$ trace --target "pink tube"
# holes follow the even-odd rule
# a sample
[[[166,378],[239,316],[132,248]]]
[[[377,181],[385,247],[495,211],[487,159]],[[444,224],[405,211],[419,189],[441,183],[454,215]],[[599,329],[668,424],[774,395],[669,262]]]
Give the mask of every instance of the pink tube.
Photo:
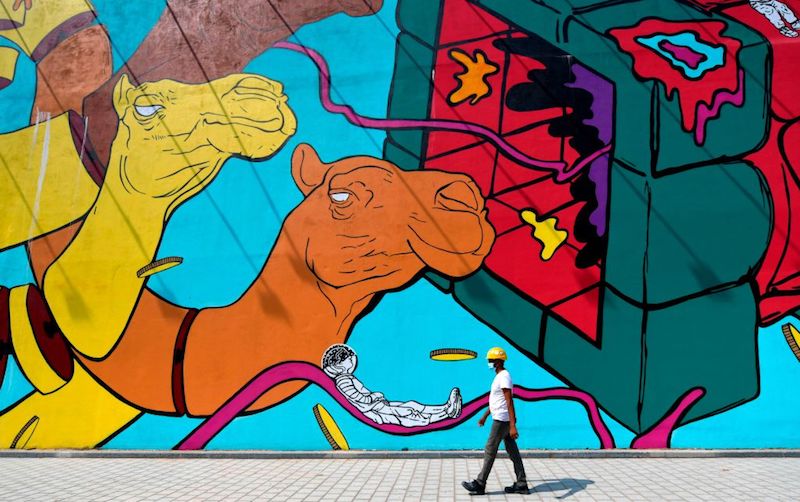
[[[661,449],[670,447],[671,436],[680,420],[696,402],[705,395],[706,391],[701,386],[690,390],[680,398],[673,409],[658,423],[649,430],[634,439],[629,448],[636,449]]]
[[[279,363],[263,371],[247,384],[178,444],[174,449],[181,450],[194,450],[204,448],[211,439],[269,390],[280,384],[292,381],[305,381],[315,384],[324,390],[355,418],[372,427],[387,433],[399,435],[411,435],[451,428],[462,423],[488,404],[488,395],[483,395],[464,405],[460,417],[441,421],[424,426],[411,428],[390,424],[377,424],[366,417],[337,390],[333,381],[318,367],[306,362],[290,362]],[[514,392],[517,397],[527,401],[561,398],[578,401],[587,409],[590,421],[604,449],[615,447],[613,438],[602,418],[593,396],[581,391],[563,388],[539,389],[540,390],[517,387]]]
[[[594,160],[602,155],[611,151],[611,145],[607,145],[571,166],[562,161],[546,161],[529,156],[520,151],[492,130],[480,125],[462,121],[427,119],[388,119],[367,117],[357,114],[352,107],[335,103],[331,98],[331,79],[329,67],[323,56],[317,51],[292,42],[282,41],[273,45],[273,47],[289,50],[307,55],[316,65],[320,74],[320,97],[322,105],[329,112],[343,115],[349,122],[361,127],[386,130],[397,129],[432,129],[467,133],[485,138],[492,143],[507,156],[523,165],[537,169],[554,171],[556,175],[555,180],[564,183],[579,173]]]

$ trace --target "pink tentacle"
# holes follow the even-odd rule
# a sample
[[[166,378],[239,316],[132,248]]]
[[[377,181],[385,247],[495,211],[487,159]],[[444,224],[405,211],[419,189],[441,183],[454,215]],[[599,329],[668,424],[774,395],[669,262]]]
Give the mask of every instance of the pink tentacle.
[[[335,382],[318,367],[306,362],[284,362],[265,370],[248,383],[218,410],[202,423],[175,447],[179,450],[203,449],[208,442],[265,393],[277,385],[291,381],[305,381],[315,384],[325,391],[355,418],[372,427],[387,433],[399,435],[409,435],[451,428],[463,422],[488,404],[488,395],[483,395],[464,405],[460,417],[441,421],[424,426],[411,428],[390,424],[377,424],[373,422],[342,396],[335,386]],[[514,393],[521,399],[530,401],[546,399],[561,398],[579,401],[586,407],[591,423],[599,438],[602,448],[614,448],[614,441],[609,430],[603,421],[595,401],[590,395],[584,392],[570,389],[558,388],[536,390],[524,388],[517,388]]]
[[[698,387],[690,390],[679,399],[676,407],[659,422],[646,432],[634,439],[630,447],[633,449],[661,449],[670,447],[671,436],[680,420],[697,401],[705,395],[705,389]]]
[[[579,173],[595,159],[611,150],[611,145],[607,145],[571,166],[562,161],[548,161],[535,158],[522,152],[509,143],[501,136],[490,129],[481,125],[462,121],[427,119],[388,119],[367,117],[356,113],[351,106],[338,104],[331,99],[331,79],[329,67],[323,56],[317,51],[292,42],[282,41],[272,46],[304,54],[314,62],[320,72],[320,97],[323,108],[332,113],[341,114],[351,123],[361,127],[386,130],[395,129],[432,129],[468,133],[485,138],[496,146],[507,156],[525,166],[540,169],[554,171],[558,182],[565,182]]]

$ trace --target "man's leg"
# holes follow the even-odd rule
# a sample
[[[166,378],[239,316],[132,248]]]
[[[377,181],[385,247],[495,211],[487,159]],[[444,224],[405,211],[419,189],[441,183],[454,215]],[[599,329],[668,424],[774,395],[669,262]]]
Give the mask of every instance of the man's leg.
[[[485,446],[483,466],[476,480],[485,486],[490,472],[494,463],[500,443],[504,437],[508,436],[509,428],[509,422],[493,421],[489,437]]]
[[[508,453],[511,460],[512,460],[516,477],[516,486],[520,487],[524,486],[527,489],[527,482],[526,475],[523,463],[516,441],[508,433],[504,439],[505,448]]]

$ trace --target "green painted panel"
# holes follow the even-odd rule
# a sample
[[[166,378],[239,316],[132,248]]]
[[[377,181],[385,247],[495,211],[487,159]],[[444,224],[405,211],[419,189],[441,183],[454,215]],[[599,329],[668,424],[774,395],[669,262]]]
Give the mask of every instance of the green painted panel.
[[[539,356],[539,350],[542,322],[542,310],[537,306],[527,301],[491,276],[488,272],[481,270],[475,274],[463,280],[454,282],[454,295],[460,303],[485,323],[501,333],[518,348],[534,356]]]
[[[756,345],[756,305],[750,285],[743,285],[735,288],[689,300],[672,307],[648,312],[645,349],[647,354],[644,384],[644,397],[641,420],[643,425],[656,423],[670,409],[678,398],[693,387],[702,386],[708,393],[688,412],[685,421],[717,412],[755,397],[758,392],[758,371]]]
[[[593,395],[602,407],[619,421],[636,432],[640,431],[638,408],[642,367],[642,332],[644,312],[638,307],[606,289],[602,310],[602,333],[599,348],[552,317],[548,317],[546,323],[543,360],[576,387]]]

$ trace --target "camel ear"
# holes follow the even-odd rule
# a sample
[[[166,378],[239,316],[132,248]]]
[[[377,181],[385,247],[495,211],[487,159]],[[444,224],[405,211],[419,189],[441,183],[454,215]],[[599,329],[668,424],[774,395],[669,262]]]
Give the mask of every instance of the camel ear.
[[[299,189],[306,196],[323,183],[326,175],[331,165],[323,163],[316,152],[313,147],[307,144],[299,144],[293,152],[291,164],[292,168],[292,175]]]
[[[118,116],[121,117],[124,113],[125,108],[130,105],[128,98],[128,92],[134,88],[129,79],[127,74],[123,74],[115,86],[113,93],[113,104]]]

